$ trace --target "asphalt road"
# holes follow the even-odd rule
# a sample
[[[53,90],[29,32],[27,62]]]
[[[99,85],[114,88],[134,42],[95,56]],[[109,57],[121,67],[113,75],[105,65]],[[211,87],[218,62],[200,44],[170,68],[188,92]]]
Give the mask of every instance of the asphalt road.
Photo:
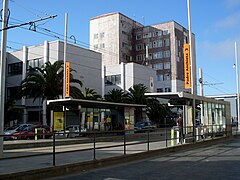
[[[161,156],[134,162],[93,170],[85,172],[84,171],[79,173],[60,177],[52,178],[52,180],[62,180],[69,179],[73,180],[75,179],[88,180],[92,179],[97,180],[136,180],[161,179],[202,180],[210,179],[225,180],[240,179],[240,138],[237,138],[232,141],[228,141],[225,143],[218,144],[191,150],[180,151]]]

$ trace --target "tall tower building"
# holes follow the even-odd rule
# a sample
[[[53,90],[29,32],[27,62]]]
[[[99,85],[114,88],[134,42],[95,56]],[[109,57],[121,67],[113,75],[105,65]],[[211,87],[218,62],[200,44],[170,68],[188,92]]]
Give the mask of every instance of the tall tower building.
[[[178,92],[183,91],[191,92],[191,90],[184,87],[184,59],[183,48],[185,43],[189,43],[188,30],[176,22],[174,21],[145,26],[135,21],[120,13],[111,13],[92,18],[90,21],[90,47],[91,49],[102,53],[103,64],[106,66],[123,63],[133,62],[153,68],[156,72],[155,77],[155,88],[157,92]],[[192,66],[194,74],[196,74],[196,66],[195,43],[195,37],[193,34],[193,62]],[[194,84],[196,84],[196,78],[194,78]]]

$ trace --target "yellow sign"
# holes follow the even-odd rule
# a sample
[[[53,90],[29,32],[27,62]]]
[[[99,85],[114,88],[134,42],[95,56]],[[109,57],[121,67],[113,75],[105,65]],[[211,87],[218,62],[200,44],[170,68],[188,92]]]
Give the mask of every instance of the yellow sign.
[[[64,130],[64,112],[54,112],[54,130],[58,131],[63,130]]]
[[[191,74],[190,59],[190,45],[188,44],[184,44],[184,72],[185,84],[185,88],[187,89],[191,88]]]
[[[66,86],[65,93],[65,97],[69,97],[70,95],[70,62],[66,62],[66,77],[65,75],[66,79]]]

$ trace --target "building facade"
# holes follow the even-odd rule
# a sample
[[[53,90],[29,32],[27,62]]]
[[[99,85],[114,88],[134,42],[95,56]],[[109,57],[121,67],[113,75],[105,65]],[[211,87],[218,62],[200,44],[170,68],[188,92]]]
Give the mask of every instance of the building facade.
[[[140,65],[136,63],[130,62],[132,63],[124,63],[113,65],[105,66],[104,70],[105,78],[105,94],[114,88],[119,89],[126,91],[130,88],[135,84],[142,84],[146,87],[147,87],[148,92],[156,92],[155,85],[156,82],[154,76],[155,76],[155,72],[152,68],[145,66]]]
[[[29,67],[41,67],[44,63],[49,62],[54,63],[55,61],[59,61],[64,60],[64,43],[60,41],[56,41],[50,42],[45,41],[44,44],[33,46],[24,46],[21,50],[10,52],[7,55],[6,85],[6,99],[13,97],[19,87],[22,80],[25,79]],[[71,69],[76,70],[73,73],[74,78],[78,79],[82,81],[83,85],[82,90],[86,87],[93,89],[98,93],[102,95],[102,86],[104,86],[104,79],[102,73],[102,63],[101,54],[93,51],[76,46],[71,44],[67,44],[67,54],[66,58],[70,63]],[[22,120],[18,120],[21,122],[36,123],[41,123],[46,124],[46,109],[40,99],[38,99],[33,102],[32,98],[25,98],[19,99],[16,103],[16,105],[24,109],[24,115]]]
[[[185,43],[189,43],[188,30],[174,21],[147,26],[141,24],[120,13],[116,12],[117,13],[106,14],[90,19],[90,48],[94,50],[102,53],[103,60],[103,64],[107,66],[116,64],[134,62],[142,65],[149,66],[155,70],[155,74],[154,78],[156,82],[155,86],[156,92],[181,92],[179,91],[191,92],[190,89],[185,89],[184,84],[184,64],[183,47]],[[196,66],[195,43],[195,39],[193,34],[193,53],[192,62],[194,85],[196,85]]]

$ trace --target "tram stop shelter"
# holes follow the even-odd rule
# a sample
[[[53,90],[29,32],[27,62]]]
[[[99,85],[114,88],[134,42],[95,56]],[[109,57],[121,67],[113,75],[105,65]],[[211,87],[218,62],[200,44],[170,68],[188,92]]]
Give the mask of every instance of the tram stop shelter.
[[[171,92],[167,92],[165,93],[145,93],[145,95],[149,97],[153,97],[163,99],[168,102],[168,104],[182,108],[183,122],[183,126],[187,128],[185,128],[186,133],[191,133],[191,132],[195,134],[196,129],[192,127],[197,127],[196,122],[198,120],[206,127],[208,127],[207,131],[210,133],[226,132],[229,133],[231,132],[231,122],[230,107],[230,103],[226,101],[195,95],[189,93],[183,92],[179,92],[175,93]],[[198,119],[196,119],[196,114],[198,114]],[[193,113],[195,110],[195,114]]]
[[[47,103],[48,107],[51,112],[51,123],[50,121],[51,126],[55,131],[62,130],[66,130],[66,127],[70,125],[79,125],[80,129],[84,129],[87,131],[93,131],[97,130],[101,131],[114,130],[133,130],[135,121],[136,121],[135,112],[136,109],[140,109],[142,113],[140,117],[145,120],[146,116],[146,105],[134,104],[119,103],[100,101],[67,98],[67,99],[48,100]]]

